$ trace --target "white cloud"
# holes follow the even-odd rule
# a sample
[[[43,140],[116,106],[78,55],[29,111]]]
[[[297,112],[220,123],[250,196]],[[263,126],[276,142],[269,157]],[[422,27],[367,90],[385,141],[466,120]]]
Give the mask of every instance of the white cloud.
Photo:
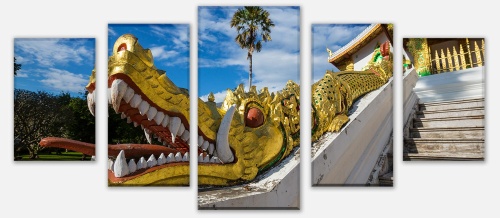
[[[313,33],[312,38],[313,36],[313,77],[311,82],[315,82],[322,78],[326,70],[333,70],[338,71],[338,69],[330,63],[328,61],[328,53],[325,48],[329,48],[333,53],[348,43],[355,37],[365,29],[369,25],[364,26],[342,25],[313,25],[312,31]]]
[[[154,47],[150,48],[151,51],[155,60],[164,60],[169,59],[175,57],[179,54],[179,52],[172,50],[168,50],[167,51],[166,46],[157,46],[159,47]]]
[[[116,36],[117,35],[116,31],[115,31],[110,27],[108,27],[108,34],[112,36]]]
[[[221,91],[214,93],[215,102],[218,103],[222,102],[225,98],[227,94],[227,90],[222,90],[224,91]],[[208,94],[206,95],[200,96],[200,100],[201,99],[206,102],[207,100],[208,102]]]
[[[44,78],[39,81],[46,86],[52,89],[67,92],[79,92],[83,91],[89,79],[84,77],[83,75],[74,73],[64,70],[52,68],[50,68],[40,75]]]
[[[71,43],[66,43],[69,41],[62,39],[15,39],[15,46],[21,53],[23,59],[31,59],[43,66],[51,67],[57,64],[67,64],[72,63],[81,64],[85,61],[91,61],[93,65],[93,56],[94,58],[93,50],[85,47],[82,42],[76,40],[72,40]]]
[[[151,32],[161,37],[171,36],[173,38],[169,39],[174,44],[174,48],[177,49],[188,50],[189,48],[189,26],[187,25],[170,25],[167,27],[156,25],[151,25]]]
[[[17,71],[16,77],[23,78],[27,78],[28,76],[28,74],[24,71],[26,70],[21,69]]]

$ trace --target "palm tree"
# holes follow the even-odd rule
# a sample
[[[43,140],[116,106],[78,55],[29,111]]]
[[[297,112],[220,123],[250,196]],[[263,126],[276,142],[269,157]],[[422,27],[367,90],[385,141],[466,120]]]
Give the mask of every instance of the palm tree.
[[[269,17],[269,12],[257,6],[246,6],[237,10],[234,14],[230,22],[231,28],[235,27],[238,32],[238,34],[235,39],[235,40],[242,49],[248,49],[247,59],[249,62],[249,91],[252,85],[252,57],[254,51],[260,52],[262,47],[262,41],[266,42],[271,40],[270,32],[271,33],[270,27],[274,27],[274,23]]]

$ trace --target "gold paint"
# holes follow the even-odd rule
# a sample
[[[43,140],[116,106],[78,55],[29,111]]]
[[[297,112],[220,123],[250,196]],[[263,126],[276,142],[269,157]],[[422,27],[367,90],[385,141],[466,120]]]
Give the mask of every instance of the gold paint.
[[[447,70],[450,71],[454,70],[453,69],[453,65],[451,55],[449,48],[446,48],[447,52],[447,56],[448,66]]]
[[[439,60],[439,55],[436,49],[435,51],[435,61],[438,74],[440,71],[441,73],[441,66]]]
[[[341,129],[343,125],[349,121],[347,114],[353,102],[361,96],[382,86],[391,78],[393,73],[392,64],[392,54],[378,61],[373,58],[371,62],[366,66],[364,71],[345,71],[335,73],[331,71],[327,71],[324,77],[312,85],[312,107],[313,105],[312,115],[313,119],[312,124],[313,128],[312,137],[312,141],[318,140],[320,136],[329,131],[337,131]],[[381,53],[377,48],[373,53]],[[376,57],[375,54],[371,57]]]
[[[458,45],[460,46],[460,52],[459,50],[460,54],[461,68],[462,69],[467,69],[467,65],[464,52],[462,44]]]
[[[482,66],[483,64],[480,52],[480,49],[477,43],[477,41],[474,42],[475,52],[477,64],[478,66]]]
[[[455,70],[458,70],[456,71],[460,70],[460,65],[458,61],[458,56],[455,46],[453,46],[453,52],[454,62]]]
[[[446,62],[445,59],[446,61],[445,55],[443,50],[441,48],[441,59],[443,67],[443,71],[444,71],[448,68],[446,66]]]

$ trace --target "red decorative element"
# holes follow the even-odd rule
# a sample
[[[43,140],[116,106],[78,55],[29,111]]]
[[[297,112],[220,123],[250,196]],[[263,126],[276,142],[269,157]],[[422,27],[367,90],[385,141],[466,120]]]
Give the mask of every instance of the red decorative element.
[[[122,51],[127,50],[127,45],[124,43],[122,43],[118,48],[117,52],[118,52]]]
[[[384,58],[389,56],[390,50],[390,45],[389,41],[384,42],[380,47],[380,50],[381,54]]]
[[[93,156],[95,155],[95,144],[87,143],[74,140],[67,139],[55,137],[48,137],[42,139],[39,144],[43,147],[54,147],[66,149],[73,151],[80,152],[86,155]]]
[[[261,126],[264,122],[264,116],[260,109],[253,107],[248,110],[247,113],[245,122],[246,126],[253,128],[255,128]]]

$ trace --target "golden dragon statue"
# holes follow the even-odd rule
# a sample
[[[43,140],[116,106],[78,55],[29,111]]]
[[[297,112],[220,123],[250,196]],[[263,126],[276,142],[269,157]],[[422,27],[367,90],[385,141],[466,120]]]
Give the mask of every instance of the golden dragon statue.
[[[109,102],[115,111],[130,123],[143,128],[149,141],[156,139],[164,145],[121,144],[108,146],[109,165],[108,178],[109,185],[189,185],[189,143],[197,140],[198,174],[198,184],[224,186],[244,183],[253,180],[258,175],[276,165],[299,146],[300,134],[300,87],[290,80],[282,91],[272,94],[265,88],[257,92],[255,85],[246,93],[242,84],[233,90],[228,89],[226,97],[221,106],[217,107],[212,94],[207,102],[198,99],[198,122],[196,140],[190,139],[189,96],[186,91],[177,87],[167,76],[165,72],[155,67],[151,50],[142,48],[137,38],[130,34],[125,34],[117,39],[113,48],[113,55],[109,58],[108,73]],[[392,75],[392,60],[385,44],[380,47],[380,58],[375,58],[364,71],[332,73],[328,71],[322,79],[313,85],[312,101],[313,141],[327,131],[337,131],[348,121],[347,110],[358,97],[384,85]],[[70,147],[92,156],[91,144],[52,138],[41,142],[46,146]],[[95,74],[92,75],[88,85],[88,104],[90,111],[94,114],[95,102]]]

